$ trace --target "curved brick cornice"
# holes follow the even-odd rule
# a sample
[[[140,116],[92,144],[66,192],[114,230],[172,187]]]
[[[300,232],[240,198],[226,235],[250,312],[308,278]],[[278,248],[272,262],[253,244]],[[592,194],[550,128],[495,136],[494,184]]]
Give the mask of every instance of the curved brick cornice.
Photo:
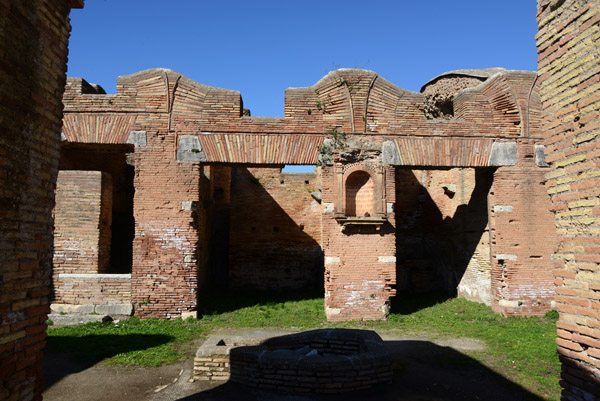
[[[321,136],[333,131],[374,136],[483,137],[506,139],[524,136],[535,137],[539,129],[539,99],[534,72],[522,71],[501,71],[490,76],[482,84],[463,90],[454,97],[454,119],[426,119],[424,111],[424,94],[401,89],[372,71],[356,69],[342,69],[331,72],[312,86],[305,88],[290,88],[286,90],[284,118],[243,116],[243,101],[238,91],[212,87],[198,83],[172,70],[160,68],[141,71],[118,79],[117,95],[102,94],[97,86],[91,85],[80,78],[70,78],[63,101],[65,106],[65,136],[67,140],[86,143],[125,143],[131,130],[144,131],[151,129],[184,135],[212,134],[257,135],[274,135],[289,134]],[[143,115],[143,119],[131,117]],[[77,126],[78,132],[70,131]]]

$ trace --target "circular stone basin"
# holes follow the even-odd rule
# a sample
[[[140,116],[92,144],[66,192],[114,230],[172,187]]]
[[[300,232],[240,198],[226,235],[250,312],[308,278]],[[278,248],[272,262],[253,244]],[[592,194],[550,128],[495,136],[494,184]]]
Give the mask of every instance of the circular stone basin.
[[[378,383],[390,383],[392,378],[391,357],[380,336],[375,331],[347,329],[322,329],[271,338],[256,346],[243,346],[230,349],[230,380],[250,386],[287,391],[333,393],[351,391],[366,388]]]

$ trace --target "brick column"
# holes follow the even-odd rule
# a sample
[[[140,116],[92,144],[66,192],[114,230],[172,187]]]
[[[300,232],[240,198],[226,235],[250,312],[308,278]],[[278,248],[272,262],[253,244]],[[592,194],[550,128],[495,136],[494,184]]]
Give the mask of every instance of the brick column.
[[[207,198],[209,189],[206,178],[198,163],[182,162],[175,159],[176,137],[174,133],[157,132],[153,134],[148,128],[147,147],[135,147],[135,166],[136,170],[134,207],[135,235],[133,243],[132,296],[136,316],[147,317],[175,318],[196,309],[198,285],[200,279],[206,275],[204,263],[207,257],[206,240],[204,236],[206,227],[203,199]],[[148,123],[158,126],[166,127],[166,121],[155,116]],[[174,157],[164,157],[169,153]]]
[[[340,198],[337,193],[338,183],[335,178],[336,174],[333,166],[325,166],[322,170],[322,211],[323,249],[325,257],[325,309],[328,320],[332,321],[368,319],[385,319],[389,313],[390,299],[396,292],[392,287],[396,283],[395,228],[395,217],[391,205],[381,225],[358,225],[345,227],[335,219],[334,211],[342,209],[336,204]],[[384,172],[385,179],[379,184],[383,186],[379,192],[386,194],[386,206],[395,203],[395,175],[393,167],[385,167]],[[377,181],[377,175],[373,174],[372,180]]]
[[[61,95],[64,90],[69,30],[69,14],[71,7],[83,7],[83,1],[40,0],[36,1],[0,1],[0,13],[2,20],[0,28],[1,57],[0,70],[0,95],[2,105],[0,111],[0,396],[2,400],[40,400],[42,389],[42,350],[45,344],[45,334],[49,300],[53,220],[52,212],[57,171],[62,110]]]
[[[547,160],[553,169],[547,173],[547,190],[551,197],[558,238],[558,245],[554,254],[557,309],[560,313],[557,344],[563,368],[561,378],[562,400],[591,400],[600,398],[600,302],[600,227],[600,100],[599,47],[600,2],[570,0],[560,1],[538,0],[538,64],[543,114],[543,130],[545,139]]]

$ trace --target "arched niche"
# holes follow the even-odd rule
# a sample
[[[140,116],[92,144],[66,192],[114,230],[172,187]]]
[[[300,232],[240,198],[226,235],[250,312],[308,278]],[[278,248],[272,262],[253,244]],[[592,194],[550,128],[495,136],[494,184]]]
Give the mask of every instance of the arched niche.
[[[358,163],[350,165],[336,164],[335,185],[337,194],[335,218],[342,226],[342,231],[351,226],[381,226],[386,219],[385,198],[385,186],[383,170],[380,166],[374,166],[367,164]]]
[[[352,172],[346,177],[344,185],[345,199],[345,215],[352,217],[367,217],[376,216],[377,183],[374,177],[367,170],[357,170]]]

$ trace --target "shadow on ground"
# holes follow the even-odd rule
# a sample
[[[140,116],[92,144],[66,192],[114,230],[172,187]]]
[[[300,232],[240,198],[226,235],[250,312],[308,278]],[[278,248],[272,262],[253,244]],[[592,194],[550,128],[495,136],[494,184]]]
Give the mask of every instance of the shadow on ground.
[[[323,300],[323,290],[288,290],[284,291],[258,290],[247,288],[236,288],[232,289],[220,288],[207,288],[200,292],[198,306],[198,317],[214,315],[238,310],[247,307],[277,304],[292,301],[319,299]],[[391,299],[391,314],[407,315],[446,301],[453,298],[443,291],[431,291],[426,293],[400,292]]]
[[[287,290],[283,291],[267,290],[258,290],[247,288],[208,288],[200,292],[198,306],[198,319],[205,315],[212,315],[235,311],[247,307],[265,305],[269,305],[293,301],[309,300],[318,298],[323,299],[323,290]]]
[[[446,301],[453,298],[443,291],[432,291],[430,292],[421,293],[405,292],[399,292],[396,296],[391,299],[391,314],[408,315]]]
[[[121,353],[146,349],[164,344],[172,341],[173,337],[165,335],[143,335],[139,334],[119,335],[88,335],[79,337],[67,336],[47,336],[47,347],[44,353],[44,377],[45,389],[49,388],[64,377],[87,369],[106,359]]]
[[[180,398],[172,398],[181,401],[244,400],[252,401],[287,400],[292,401],[351,400],[361,401],[368,400],[389,401],[394,400],[409,401],[508,401],[542,401],[542,398],[532,393],[466,355],[452,348],[440,346],[431,342],[414,340],[385,341],[386,346],[391,350],[395,369],[392,383],[388,385],[379,385],[367,390],[339,394],[287,393],[249,387],[236,383],[230,382]]]

